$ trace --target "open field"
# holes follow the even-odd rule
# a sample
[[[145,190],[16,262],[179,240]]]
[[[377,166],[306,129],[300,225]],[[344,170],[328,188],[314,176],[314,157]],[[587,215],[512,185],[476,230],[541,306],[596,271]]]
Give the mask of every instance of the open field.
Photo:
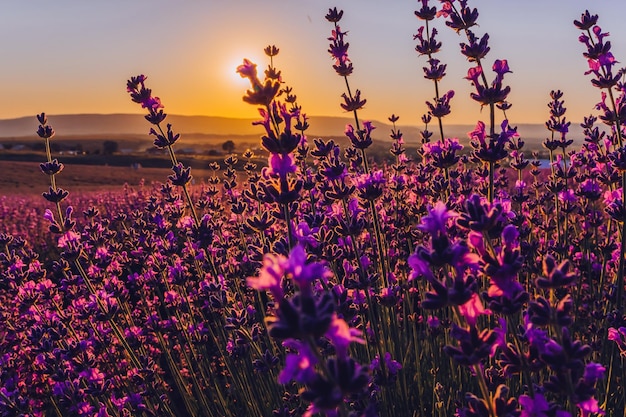
[[[118,188],[126,183],[136,186],[142,179],[146,182],[164,182],[171,173],[171,162],[165,151],[156,153],[140,152],[118,153],[111,155],[95,154],[92,148],[88,155],[61,154],[53,152],[52,157],[58,159],[65,167],[58,185],[71,191],[110,189]],[[46,159],[45,153],[26,150],[20,151],[0,150],[0,165],[4,172],[14,173],[0,177],[0,195],[40,193],[48,189],[49,179],[39,171],[39,164]],[[209,162],[218,162],[223,169],[226,156],[221,149],[222,138],[214,138],[203,143],[206,148],[219,150],[216,155],[200,154],[179,154],[178,159],[186,165],[192,167],[192,173],[196,182],[200,182],[213,174],[208,167]],[[389,142],[380,142],[372,145],[370,154],[373,159],[380,162],[389,157]],[[60,139],[54,138],[66,148],[79,143],[88,144],[83,148],[88,150],[90,145],[99,144],[103,139],[86,138]],[[117,140],[121,149],[136,147],[141,142],[139,138],[132,136],[117,136]],[[237,142],[234,155],[240,155],[246,149],[254,149],[261,143],[257,136],[255,145],[252,138],[244,142]],[[259,169],[267,165],[266,151],[257,149],[253,161]],[[28,145],[33,142],[30,138],[13,139],[15,144]],[[186,145],[198,147],[202,145],[199,139],[183,144],[178,148],[184,149]],[[349,144],[346,137],[334,140],[344,148]],[[149,138],[142,138],[146,147],[154,149]],[[242,157],[238,156],[239,162],[236,167],[241,169],[244,162]],[[409,155],[416,155],[416,148],[410,146]],[[139,168],[132,168],[135,164],[139,164]]]
[[[63,172],[64,176],[60,177],[57,185],[70,191],[84,191],[114,189],[119,189],[125,184],[133,186],[138,185],[142,179],[147,183],[154,182],[164,182],[171,173],[170,168],[147,168],[133,169],[129,167],[67,164]],[[49,178],[40,172],[38,163],[34,162],[6,161],[1,161],[0,165],[5,175],[0,176],[0,195],[9,195],[40,194],[49,188]],[[193,171],[194,179],[201,181],[211,175],[211,170],[204,170],[198,169]]]
[[[85,149],[91,149],[92,154],[80,155],[53,153],[52,157],[58,159],[65,167],[59,185],[69,190],[91,190],[116,189],[125,184],[136,185],[143,179],[146,183],[167,181],[167,176],[172,173],[170,160],[165,152],[134,152],[105,155],[93,152],[102,141],[91,138],[75,139],[59,141],[65,148],[80,143],[86,143]],[[39,164],[45,160],[45,153],[26,150],[20,151],[0,150],[0,166],[4,171],[13,174],[0,177],[0,195],[21,194],[39,194],[48,188],[48,178],[39,171]],[[223,169],[226,156],[221,149],[220,138],[213,137],[211,141],[203,143],[205,147],[218,150],[215,155],[203,154],[179,154],[178,159],[186,165],[192,167],[192,173],[196,182],[201,182],[213,174],[208,167],[209,162],[218,162]],[[265,150],[258,150],[260,139],[255,144],[253,136],[246,141],[237,143],[235,155],[240,155],[246,149],[255,149],[255,156],[252,162],[256,163],[259,170],[268,164]],[[388,141],[376,141],[368,150],[368,156],[378,163],[391,160]],[[137,146],[142,140],[138,137],[122,135],[116,137],[122,149]],[[527,146],[526,152],[530,158],[532,152],[537,152],[540,159],[547,159],[547,152],[539,143]],[[332,140],[344,149],[350,145],[346,137],[335,138],[323,137],[325,141]],[[416,158],[418,146],[408,145],[405,152],[409,158]],[[33,142],[28,138],[12,139],[18,144],[28,145]],[[190,146],[199,146],[203,144],[199,141],[191,141]],[[236,167],[241,169],[244,159],[238,156],[239,162]],[[148,149],[152,148],[150,141],[142,138]],[[460,153],[468,153],[471,149],[468,144]],[[309,140],[309,147],[314,146],[313,140]]]
[[[80,149],[91,154],[102,152],[105,141],[112,141],[117,143],[119,151],[123,153],[146,152],[154,149],[151,137],[147,134],[87,134],[71,135],[60,133],[53,138],[51,146],[60,150],[66,151],[70,149]],[[199,154],[214,151],[221,151],[224,142],[231,140],[236,144],[236,150],[241,151],[259,146],[259,135],[243,135],[231,134],[227,135],[205,134],[186,134],[180,144],[180,150],[192,151]],[[40,148],[43,144],[39,137],[33,136],[8,136],[0,137],[0,148],[30,150]]]

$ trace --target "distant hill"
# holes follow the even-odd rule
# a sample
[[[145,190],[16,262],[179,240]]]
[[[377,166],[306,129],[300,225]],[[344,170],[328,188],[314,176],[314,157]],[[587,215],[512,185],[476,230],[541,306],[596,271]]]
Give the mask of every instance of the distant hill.
[[[147,135],[150,126],[141,114],[72,114],[70,115],[49,115],[49,122],[60,137],[72,137],[83,136],[88,137],[108,135]],[[218,136],[235,140],[240,137],[262,136],[262,127],[252,125],[253,119],[245,119],[205,116],[192,116],[168,115],[167,122],[172,123],[175,132],[190,136]],[[307,132],[307,136],[312,139],[317,137],[334,138],[343,138],[346,124],[355,122],[350,118],[344,117],[312,116],[309,121],[311,127]],[[35,137],[38,123],[35,117],[24,117],[20,118],[0,120],[0,138]],[[536,145],[548,137],[549,133],[543,124],[518,124],[518,131],[529,145]],[[475,127],[471,125],[446,125],[444,132],[448,137],[457,137],[467,144],[467,133]],[[400,125],[399,129],[403,132],[406,144],[418,144],[421,127]],[[377,121],[372,122],[377,127],[372,136],[378,140],[389,140],[391,124]],[[581,130],[578,124],[572,124],[569,136],[578,142],[582,140]],[[436,132],[436,123],[428,127],[435,131],[433,138],[437,140],[439,136]]]
[[[49,115],[48,120],[58,134],[67,135],[117,135],[124,134],[135,135],[148,133],[150,126],[143,116],[138,114],[72,114],[68,115]],[[224,135],[229,134],[245,135],[258,132],[259,128],[251,125],[253,119],[242,119],[202,116],[188,116],[168,115],[167,122],[172,124],[177,133],[196,133]],[[0,120],[0,137],[16,137],[33,135],[37,129],[38,123],[36,117],[24,117],[20,118]]]
[[[69,115],[49,115],[49,122],[60,135],[112,135],[127,134],[131,135],[146,134],[149,130],[150,126],[141,114],[71,114]],[[184,134],[225,135],[262,135],[263,128],[252,124],[256,119],[224,118],[226,117],[168,115],[166,122],[172,124],[175,131]],[[308,136],[343,136],[346,124],[355,122],[350,118],[320,116],[311,118],[309,122],[311,126]],[[35,117],[24,117],[20,118],[0,120],[0,137],[16,137],[33,135],[37,128],[38,123]],[[385,131],[381,123],[376,122],[376,126],[381,126],[376,133]]]

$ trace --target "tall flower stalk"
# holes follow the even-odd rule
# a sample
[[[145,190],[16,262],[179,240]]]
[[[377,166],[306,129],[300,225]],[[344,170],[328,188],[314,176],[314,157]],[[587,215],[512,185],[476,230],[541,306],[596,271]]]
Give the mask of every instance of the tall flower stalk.
[[[279,51],[275,46],[269,46],[264,50],[270,58],[270,64],[265,72],[265,79],[262,83],[258,76],[255,64],[246,59],[237,69],[238,74],[250,81],[251,87],[243,98],[249,104],[263,106],[258,109],[262,119],[254,124],[264,126],[265,134],[262,138],[262,145],[269,154],[269,167],[263,171],[264,182],[262,184],[265,193],[269,200],[278,204],[282,210],[281,216],[285,221],[287,229],[287,237],[289,249],[294,247],[294,232],[291,212],[293,203],[298,199],[304,183],[301,177],[296,176],[298,169],[294,152],[300,144],[306,140],[303,134],[294,131],[294,123],[296,129],[300,125],[302,132],[304,127],[301,118],[301,109],[296,106],[288,109],[287,104],[278,99],[282,79],[280,72],[273,65],[273,57],[277,55]]]
[[[167,149],[172,165],[173,174],[169,178],[173,185],[181,187],[185,197],[187,205],[196,226],[200,225],[200,219],[195,209],[195,205],[191,197],[188,186],[192,179],[190,167],[186,167],[178,160],[174,151],[173,146],[181,136],[172,131],[172,125],[168,123],[164,131],[162,124],[165,120],[167,116],[162,109],[164,107],[159,97],[153,96],[151,90],[145,86],[146,76],[142,74],[131,78],[127,83],[127,91],[130,95],[133,102],[140,104],[149,113],[145,117],[148,122],[157,128],[150,128],[150,133],[154,138],[154,145],[159,149]]]
[[[551,178],[547,186],[548,190],[554,195],[554,205],[556,214],[557,238],[558,244],[564,244],[567,240],[568,226],[567,215],[566,213],[563,228],[560,220],[561,212],[561,200],[566,200],[569,192],[568,182],[574,175],[572,169],[568,169],[567,162],[569,158],[566,153],[566,148],[574,142],[566,137],[571,123],[566,120],[565,115],[566,109],[564,106],[563,93],[559,90],[557,91],[551,91],[550,96],[552,100],[548,105],[550,112],[550,117],[546,124],[547,129],[551,132],[551,137],[544,140],[543,145],[549,152],[551,174]],[[563,153],[555,159],[555,151],[560,147]]]
[[[442,44],[436,38],[437,32],[436,28],[430,28],[431,22],[437,17],[437,7],[429,7],[429,0],[421,0],[422,6],[419,10],[415,11],[416,17],[424,22],[424,26],[420,26],[416,35],[412,38],[419,41],[415,48],[419,55],[426,55],[428,58],[427,62],[429,66],[423,68],[425,78],[433,81],[435,92],[434,104],[428,101],[426,103],[429,109],[428,115],[437,118],[441,142],[445,140],[442,118],[451,112],[449,101],[454,96],[454,91],[449,91],[441,96],[440,91],[440,83],[445,74],[447,66],[433,56],[440,51]]]
[[[624,68],[614,69],[618,62],[612,53],[610,41],[604,40],[610,35],[602,31],[601,27],[597,25],[598,15],[591,15],[587,9],[581,16],[580,21],[575,19],[574,24],[582,33],[578,40],[586,46],[586,50],[583,54],[588,61],[589,69],[585,74],[593,76],[591,83],[602,91],[602,101],[596,105],[596,109],[601,111],[600,119],[611,128],[613,145],[619,152],[623,151],[623,123],[626,119],[626,90],[624,84],[621,80],[626,72]],[[621,252],[617,274],[616,285],[617,295],[615,301],[617,307],[623,305],[626,246],[626,222],[622,222],[621,245]],[[626,201],[626,172],[621,173],[622,202]],[[608,95],[609,105],[605,104]]]
[[[440,95],[440,82],[446,74],[447,65],[441,62],[433,56],[440,51],[442,44],[436,39],[437,29],[429,27],[437,15],[437,8],[429,6],[429,0],[421,0],[422,7],[414,13],[420,20],[424,21],[424,25],[419,27],[414,39],[419,41],[415,49],[419,54],[428,56],[428,67],[423,67],[424,77],[433,81],[435,92],[434,102],[427,101],[428,113],[421,118],[426,124],[425,129],[422,133],[425,142],[419,152],[427,161],[433,158],[437,167],[443,171],[445,182],[442,186],[444,192],[441,197],[448,199],[450,195],[450,181],[449,170],[460,160],[456,155],[456,151],[463,149],[456,138],[451,139],[444,137],[443,118],[452,112],[450,102],[456,92],[452,90]],[[437,119],[440,137],[437,143],[430,143],[428,124],[433,117]]]
[[[329,9],[325,19],[334,24],[334,29],[328,39],[331,42],[328,51],[334,61],[333,67],[337,74],[343,78],[345,82],[347,93],[342,94],[344,101],[341,105],[342,109],[354,115],[355,126],[348,124],[346,128],[346,133],[352,144],[355,149],[360,150],[362,159],[363,169],[366,174],[369,174],[369,163],[365,150],[372,144],[371,133],[374,128],[369,121],[364,122],[362,129],[358,114],[358,111],[362,109],[368,100],[361,98],[361,91],[357,89],[353,94],[348,78],[353,72],[353,65],[348,55],[349,44],[346,39],[347,32],[342,31],[338,24],[343,16],[343,10],[338,11],[337,8]]]
[[[66,217],[63,212],[61,202],[67,198],[69,192],[61,188],[57,188],[56,177],[64,168],[64,165],[56,159],[52,159],[50,140],[54,137],[55,133],[53,128],[47,124],[47,117],[44,112],[36,116],[40,124],[37,131],[38,136],[43,139],[47,158],[45,163],[40,164],[40,168],[43,173],[49,176],[50,184],[49,191],[43,194],[44,198],[54,204],[56,209],[57,219],[51,218],[53,222],[57,221],[55,229],[55,233],[62,233],[70,230],[71,222],[68,214],[67,219],[70,223],[66,224]]]
[[[336,7],[329,10],[325,17],[327,21],[333,23],[334,27],[332,34],[328,39],[330,43],[328,52],[335,61],[333,67],[338,75],[344,79],[346,85],[347,93],[341,94],[345,102],[340,105],[345,111],[354,113],[355,126],[347,124],[345,134],[349,138],[354,149],[360,150],[364,174],[370,178],[366,181],[370,183],[377,181],[372,177],[381,176],[383,172],[371,174],[366,150],[372,143],[371,133],[375,128],[370,121],[364,121],[362,129],[359,121],[358,110],[362,109],[367,100],[361,98],[361,92],[357,89],[353,94],[347,77],[353,73],[353,65],[348,56],[349,43],[344,40],[347,32],[343,32],[338,24],[343,16],[343,10],[338,11]],[[383,285],[388,286],[388,264],[386,256],[387,249],[387,243],[381,227],[380,220],[374,199],[368,199],[368,205],[373,225],[377,249],[379,266],[383,280]]]
[[[491,83],[487,79],[483,62],[490,49],[488,45],[489,34],[485,34],[479,39],[470,28],[476,26],[479,14],[476,8],[472,9],[468,6],[468,0],[460,0],[457,7],[454,0],[442,0],[443,6],[436,16],[442,16],[448,19],[446,25],[458,33],[464,31],[468,43],[461,43],[461,53],[471,62],[475,62],[476,66],[469,69],[467,78],[477,90],[470,94],[471,98],[483,106],[489,106],[489,122],[487,136],[483,127],[481,136],[474,137],[470,135],[470,139],[478,139],[478,148],[476,153],[477,157],[487,165],[489,174],[488,200],[493,203],[495,197],[494,182],[494,172],[497,162],[504,157],[506,153],[501,157],[496,157],[499,149],[503,149],[505,144],[501,142],[503,136],[496,134],[496,126],[495,113],[496,107],[503,111],[506,118],[506,110],[510,108],[510,104],[506,100],[510,90],[510,86],[503,86],[504,75],[511,72],[506,60],[495,60],[492,69],[496,74]],[[489,158],[478,155],[485,152],[490,153]],[[508,122],[505,118],[502,124],[508,126]],[[488,143],[483,139],[488,138]]]

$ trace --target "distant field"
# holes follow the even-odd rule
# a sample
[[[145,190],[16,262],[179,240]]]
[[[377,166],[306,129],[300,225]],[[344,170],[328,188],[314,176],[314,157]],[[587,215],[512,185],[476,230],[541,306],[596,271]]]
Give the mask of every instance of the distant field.
[[[167,154],[150,152],[154,150],[151,140],[145,136],[133,135],[91,135],[82,137],[55,137],[54,141],[63,151],[53,152],[53,156],[65,165],[65,169],[58,177],[59,186],[72,190],[93,190],[107,188],[120,188],[123,184],[136,185],[143,179],[147,182],[165,182],[170,172],[171,163]],[[0,138],[0,143],[11,143],[12,148],[18,147],[22,150],[0,149],[0,166],[5,174],[0,177],[0,195],[41,193],[49,187],[48,178],[39,171],[39,163],[45,160],[45,152],[32,150],[33,144],[41,139],[30,137]],[[239,156],[238,169],[244,162],[240,156],[246,149],[253,149],[257,155],[254,160],[259,169],[267,164],[266,155],[263,151],[259,151],[260,139],[259,135],[253,136],[189,135],[175,146],[178,158],[182,163],[193,168],[193,174],[198,182],[210,176],[212,172],[207,167],[210,162],[218,162],[223,167],[224,153],[221,146],[230,137],[236,145],[235,154]],[[392,159],[389,149],[391,142],[387,140],[378,140],[367,150],[368,156],[379,162]],[[118,143],[120,151],[112,155],[105,155],[100,152],[104,140],[114,140]],[[531,158],[531,151],[539,151],[541,156],[545,158],[545,151],[537,141],[529,141],[526,146],[527,157]],[[349,142],[345,136],[324,137],[324,141],[333,140],[343,148],[349,146]],[[69,153],[66,149],[72,149],[79,144],[89,154],[77,155]],[[415,158],[418,145],[413,144],[406,146],[408,158]],[[314,146],[313,137],[309,139],[309,148],[313,150]],[[470,150],[466,142],[462,154]],[[137,164],[141,164],[137,170],[130,167]]]
[[[71,135],[59,133],[51,140],[51,146],[57,146],[63,149],[74,149],[79,148],[90,153],[102,151],[105,140],[117,142],[120,152],[141,152],[153,149],[153,140],[148,134],[93,134]],[[241,152],[248,148],[258,147],[260,143],[260,135],[228,135],[206,134],[183,134],[176,146],[179,150],[193,149],[196,153],[204,153],[212,150],[217,151],[221,150],[224,142],[231,140],[236,144],[236,150]],[[0,148],[5,147],[9,148],[18,147],[31,149],[35,146],[43,146],[43,141],[35,134],[27,136],[20,136],[0,137]]]
[[[166,181],[171,170],[167,168],[147,168],[133,169],[129,167],[83,165],[73,164],[66,164],[64,170],[57,178],[57,185],[70,191],[84,191],[108,189],[119,189],[126,183],[132,186],[138,185],[142,179],[147,183]],[[31,162],[1,161],[0,166],[4,173],[0,178],[0,195],[9,195],[40,194],[49,188],[49,178],[40,172],[38,162]],[[194,169],[193,176],[198,182],[211,176],[212,170]]]

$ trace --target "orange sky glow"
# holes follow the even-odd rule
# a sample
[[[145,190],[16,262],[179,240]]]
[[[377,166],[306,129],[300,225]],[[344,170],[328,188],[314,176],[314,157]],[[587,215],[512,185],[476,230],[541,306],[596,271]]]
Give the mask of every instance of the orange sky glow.
[[[329,7],[337,6],[346,12],[340,26],[348,32],[349,54],[356,70],[349,80],[353,89],[360,89],[367,101],[362,118],[384,121],[393,113],[401,116],[401,124],[421,125],[420,116],[427,111],[424,102],[434,97],[433,83],[423,78],[422,68],[427,62],[415,52],[413,37],[421,23],[412,13],[419,7],[416,0],[400,0],[388,3],[372,0],[301,1],[217,1],[205,2],[154,0],[86,2],[75,0],[15,2],[0,16],[0,46],[5,64],[0,69],[0,119],[34,115],[44,110],[50,114],[73,113],[140,113],[140,109],[126,95],[125,80],[142,72],[148,76],[148,86],[162,99],[167,113],[187,115],[204,115],[247,118],[258,116],[257,110],[240,99],[249,85],[234,72],[245,57],[258,63],[260,71],[269,62],[262,49],[272,43],[281,49],[275,61],[287,85],[292,86],[305,113],[312,115],[347,116],[339,106],[346,85],[334,72],[327,48],[332,25],[323,19]],[[507,59],[512,71],[504,80],[513,88],[508,100],[514,105],[509,114],[512,123],[541,123],[547,118],[550,89],[564,89],[568,119],[578,121],[594,111],[593,107],[599,100],[599,91],[590,85],[577,31],[571,23],[587,8],[600,15],[600,25],[611,34],[616,59],[626,63],[626,28],[620,20],[626,10],[626,3],[619,0],[551,2],[536,0],[469,0],[481,12],[476,34],[489,33],[491,50],[487,58],[488,66],[496,59]],[[470,65],[458,51],[462,39],[440,19],[435,21],[443,46],[438,58],[449,66],[441,85],[442,91],[455,90],[451,114],[445,122],[471,124],[488,116],[468,97],[473,88],[464,78]]]

